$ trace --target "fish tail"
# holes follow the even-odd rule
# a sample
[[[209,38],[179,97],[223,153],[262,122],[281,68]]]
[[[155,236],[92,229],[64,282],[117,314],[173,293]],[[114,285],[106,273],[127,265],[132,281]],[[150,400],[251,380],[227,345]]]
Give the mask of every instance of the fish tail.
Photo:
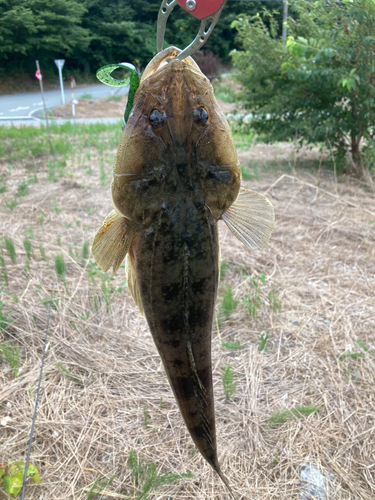
[[[229,493],[234,500],[238,500],[236,496],[234,494],[231,488],[227,479],[222,472],[219,466],[215,466],[214,469],[217,473],[227,489]]]

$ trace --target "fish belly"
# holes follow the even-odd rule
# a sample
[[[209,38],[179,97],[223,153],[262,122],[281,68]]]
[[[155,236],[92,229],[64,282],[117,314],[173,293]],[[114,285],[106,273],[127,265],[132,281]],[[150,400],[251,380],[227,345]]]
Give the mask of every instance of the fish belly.
[[[218,242],[217,225],[206,206],[196,207],[192,204],[187,211],[183,208],[169,211],[162,211],[157,215],[155,225],[149,233],[137,233],[131,250],[135,265],[138,284],[144,312],[157,348],[161,357],[170,383],[184,420],[193,440],[201,453],[215,470],[219,467],[217,458],[211,356],[211,334],[218,281]]]

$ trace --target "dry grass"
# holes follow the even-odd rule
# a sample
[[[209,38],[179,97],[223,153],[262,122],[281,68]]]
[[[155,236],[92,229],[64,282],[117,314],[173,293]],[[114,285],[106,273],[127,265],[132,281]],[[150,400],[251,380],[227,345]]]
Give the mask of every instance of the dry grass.
[[[374,407],[375,357],[356,343],[362,341],[371,349],[375,349],[375,219],[358,208],[350,207],[344,200],[374,213],[374,192],[347,179],[335,179],[322,171],[318,185],[338,199],[288,177],[275,184],[280,172],[261,169],[263,159],[259,156],[260,180],[244,181],[245,187],[267,192],[275,208],[277,225],[269,247],[253,255],[220,222],[221,250],[225,269],[218,300],[218,311],[225,286],[231,286],[238,305],[227,319],[221,319],[213,332],[213,359],[219,458],[234,491],[248,499],[296,499],[301,491],[300,467],[309,462],[336,475],[329,498],[371,500],[375,493],[375,411]],[[28,195],[17,198],[18,204],[12,211],[2,208],[2,236],[12,237],[18,257],[14,265],[3,250],[10,285],[2,287],[3,312],[12,322],[0,338],[20,348],[20,368],[17,378],[5,359],[0,367],[0,421],[9,417],[0,428],[0,461],[25,459],[34,404],[51,288],[54,296],[42,388],[32,449],[32,462],[39,468],[42,484],[27,484],[26,499],[85,499],[96,478],[116,476],[100,498],[137,498],[137,486],[128,465],[129,451],[134,450],[148,462],[157,464],[158,472],[191,473],[195,476],[151,491],[149,499],[228,499],[224,486],[195,449],[180,416],[144,318],[139,313],[126,287],[119,291],[125,278],[123,269],[110,281],[82,256],[83,243],[91,239],[111,208],[108,189],[111,163],[115,150],[100,152],[91,143],[73,157],[68,155],[64,175],[55,182],[48,181],[45,157],[38,160],[38,183],[30,184]],[[9,187],[2,200],[16,196],[17,182],[26,176],[22,161],[2,161],[1,172]],[[278,424],[268,422],[273,412],[298,406],[321,406],[320,411]],[[256,317],[250,317],[243,302],[255,291],[251,279],[265,273],[265,284],[258,280],[259,305]],[[230,363],[237,385],[235,394],[226,402],[221,379],[223,368]],[[54,256],[64,255],[66,288],[54,271]],[[32,228],[32,257],[27,271],[23,237]],[[265,354],[258,351],[260,333],[270,333]],[[297,178],[314,185],[318,179],[298,169]],[[281,301],[281,313],[272,310],[268,292]],[[222,347],[222,341],[240,343],[244,349],[234,350]],[[107,155],[105,187],[100,166]],[[39,244],[44,246],[47,260],[41,259]],[[360,351],[361,357],[340,356]],[[282,147],[291,157],[291,147]],[[241,153],[242,162],[251,153]]]

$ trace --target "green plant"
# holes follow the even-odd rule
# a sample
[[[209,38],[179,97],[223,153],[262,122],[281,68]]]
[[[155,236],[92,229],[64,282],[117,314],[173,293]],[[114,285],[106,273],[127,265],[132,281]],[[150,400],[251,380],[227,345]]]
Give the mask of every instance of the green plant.
[[[55,365],[58,370],[69,380],[79,386],[83,387],[84,385],[83,381],[76,375],[70,370],[64,367],[61,362],[56,362]]]
[[[228,342],[222,342],[221,345],[226,348],[233,350],[237,350],[245,348],[244,347],[244,346],[236,342],[226,341]]]
[[[161,487],[165,485],[174,483],[184,478],[192,478],[193,474],[183,474],[179,475],[167,472],[159,474],[157,472],[157,463],[148,463],[138,455],[135,450],[130,450],[128,458],[128,464],[132,474],[137,489],[136,500],[148,500],[150,491]]]
[[[47,260],[45,250],[43,246],[42,245],[41,243],[39,246],[40,253],[43,260]]]
[[[27,180],[21,180],[17,185],[17,195],[20,197],[27,195],[28,191],[28,184]]]
[[[261,273],[260,275],[254,278],[251,278],[250,284],[250,288],[248,289],[248,293],[243,300],[242,303],[250,316],[252,317],[256,317],[260,308],[263,303],[262,297],[261,299],[260,294],[260,284],[265,284],[266,278],[265,274]],[[250,278],[250,276],[243,276],[246,278]]]
[[[237,384],[238,383],[234,380],[234,376],[233,371],[229,363],[224,368],[222,376],[222,381],[224,393],[227,401],[232,397],[236,390]]]
[[[5,183],[4,178],[3,176],[0,176],[0,194],[5,192],[7,191],[7,187]]]
[[[20,363],[19,349],[6,342],[4,342],[0,344],[0,351],[1,349],[3,355],[8,362],[10,366],[13,371],[15,377],[17,377],[19,369]]]
[[[266,354],[267,348],[267,342],[269,337],[269,333],[267,331],[266,334],[262,333],[261,333],[257,342],[258,344],[258,350],[264,354]]]
[[[17,205],[17,200],[13,199],[15,200],[5,200],[5,204],[8,209],[12,212]]]
[[[224,278],[228,270],[231,266],[229,264],[222,260],[220,264],[220,278]]]
[[[0,464],[0,478],[4,475],[3,479],[3,483],[5,491],[7,495],[15,497],[18,495],[22,488],[26,464],[22,461],[9,461],[7,465],[5,464]],[[31,478],[35,482],[39,483],[41,482],[39,473],[37,468],[33,464],[29,462],[27,470],[27,479]]]
[[[28,259],[30,259],[31,258],[32,248],[30,239],[27,237],[25,237],[23,241],[23,245]]]
[[[281,311],[281,300],[276,294],[275,290],[273,290],[269,292],[268,297],[269,303],[274,313],[280,313]]]
[[[364,351],[372,356],[375,356],[375,349],[371,349],[364,341],[358,340],[357,343]]]
[[[349,168],[356,176],[361,176],[369,158],[366,154],[361,155],[360,145],[365,141],[368,152],[375,147],[374,117],[375,109],[375,88],[373,84],[373,72],[368,70],[375,65],[374,37],[375,23],[375,4],[373,0],[354,0],[341,3],[330,2],[328,8],[326,1],[296,0],[290,4],[288,27],[288,40],[284,49],[277,19],[274,13],[266,10],[252,17],[243,15],[232,23],[242,44],[242,51],[231,51],[232,58],[239,72],[239,80],[244,89],[238,97],[245,108],[253,113],[251,124],[255,131],[262,134],[267,142],[292,140],[301,145],[306,142],[311,145],[321,143],[340,161],[344,168]]]
[[[8,276],[7,272],[2,248],[0,248],[0,265],[2,269],[3,273],[4,281],[7,286],[8,284]]]
[[[13,241],[10,237],[5,237],[4,239],[5,243],[5,247],[8,254],[11,259],[12,263],[15,264],[16,260],[16,254],[15,247]]]
[[[62,254],[58,254],[54,256],[55,270],[58,276],[63,282],[66,290],[67,290],[65,278],[66,272],[66,268],[65,264],[64,257]]]
[[[217,85],[219,86],[215,86],[214,91],[216,97],[224,102],[231,103],[235,101],[234,94],[232,88],[228,85]]]
[[[116,476],[115,474],[108,479],[101,477],[97,478],[91,487],[88,493],[87,500],[94,500],[97,496],[101,494],[105,488],[109,486],[115,478]]]
[[[81,95],[80,98],[81,99],[93,99],[92,95],[89,93],[85,93]]]
[[[340,361],[342,361],[348,358],[354,359],[358,358],[362,358],[364,357],[363,353],[344,353],[339,357]]]
[[[144,424],[145,428],[151,427],[151,417],[150,415],[147,407],[145,407],[143,408]]]
[[[323,407],[319,406],[297,406],[290,409],[277,410],[273,412],[267,422],[269,428],[277,427],[295,418],[300,418],[308,416],[313,413],[318,411]]]
[[[105,171],[103,162],[101,162],[100,165],[100,184],[103,188],[104,187],[106,179],[106,173]]]
[[[120,95],[112,95],[107,98],[107,101],[113,101],[120,102],[122,100],[122,96]]]
[[[9,317],[8,314],[3,311],[5,305],[0,299],[0,330],[1,332],[5,332],[7,329],[7,328],[12,322]]]
[[[57,205],[56,197],[54,197],[54,200],[53,209],[57,214],[61,213],[61,210]]]
[[[230,286],[226,286],[225,288],[221,306],[221,309],[227,319],[233,311],[237,308],[238,303],[239,302],[234,299],[233,294],[232,288]]]
[[[89,258],[90,254],[90,243],[89,241],[85,241],[82,248],[82,257],[83,261],[85,261]]]

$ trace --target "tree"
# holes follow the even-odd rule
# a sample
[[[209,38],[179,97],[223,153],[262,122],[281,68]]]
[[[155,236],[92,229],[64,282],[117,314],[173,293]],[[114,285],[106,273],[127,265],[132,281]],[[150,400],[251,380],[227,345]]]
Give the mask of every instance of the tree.
[[[90,42],[89,32],[81,26],[81,21],[86,9],[80,2],[73,0],[50,0],[46,2],[42,0],[0,0],[0,58],[5,62],[8,58],[13,65],[22,62],[27,63],[27,56],[35,58],[39,53],[47,57],[58,57],[64,55],[72,55],[76,52],[85,50]],[[32,64],[35,68],[35,60]]]
[[[339,158],[349,157],[350,170],[357,176],[362,176],[364,168],[375,154],[375,0],[345,0],[341,3],[331,0],[320,0],[313,2],[306,0],[292,0],[288,25],[289,36],[284,49],[273,14],[267,11],[254,17],[241,16],[231,24],[238,30],[238,38],[242,45],[242,50],[232,52],[232,58],[239,71],[238,77],[244,88],[239,98],[247,109],[255,114],[251,125],[269,141],[280,140],[296,140],[300,143],[322,143]],[[269,21],[269,28],[265,26],[264,18]]]

